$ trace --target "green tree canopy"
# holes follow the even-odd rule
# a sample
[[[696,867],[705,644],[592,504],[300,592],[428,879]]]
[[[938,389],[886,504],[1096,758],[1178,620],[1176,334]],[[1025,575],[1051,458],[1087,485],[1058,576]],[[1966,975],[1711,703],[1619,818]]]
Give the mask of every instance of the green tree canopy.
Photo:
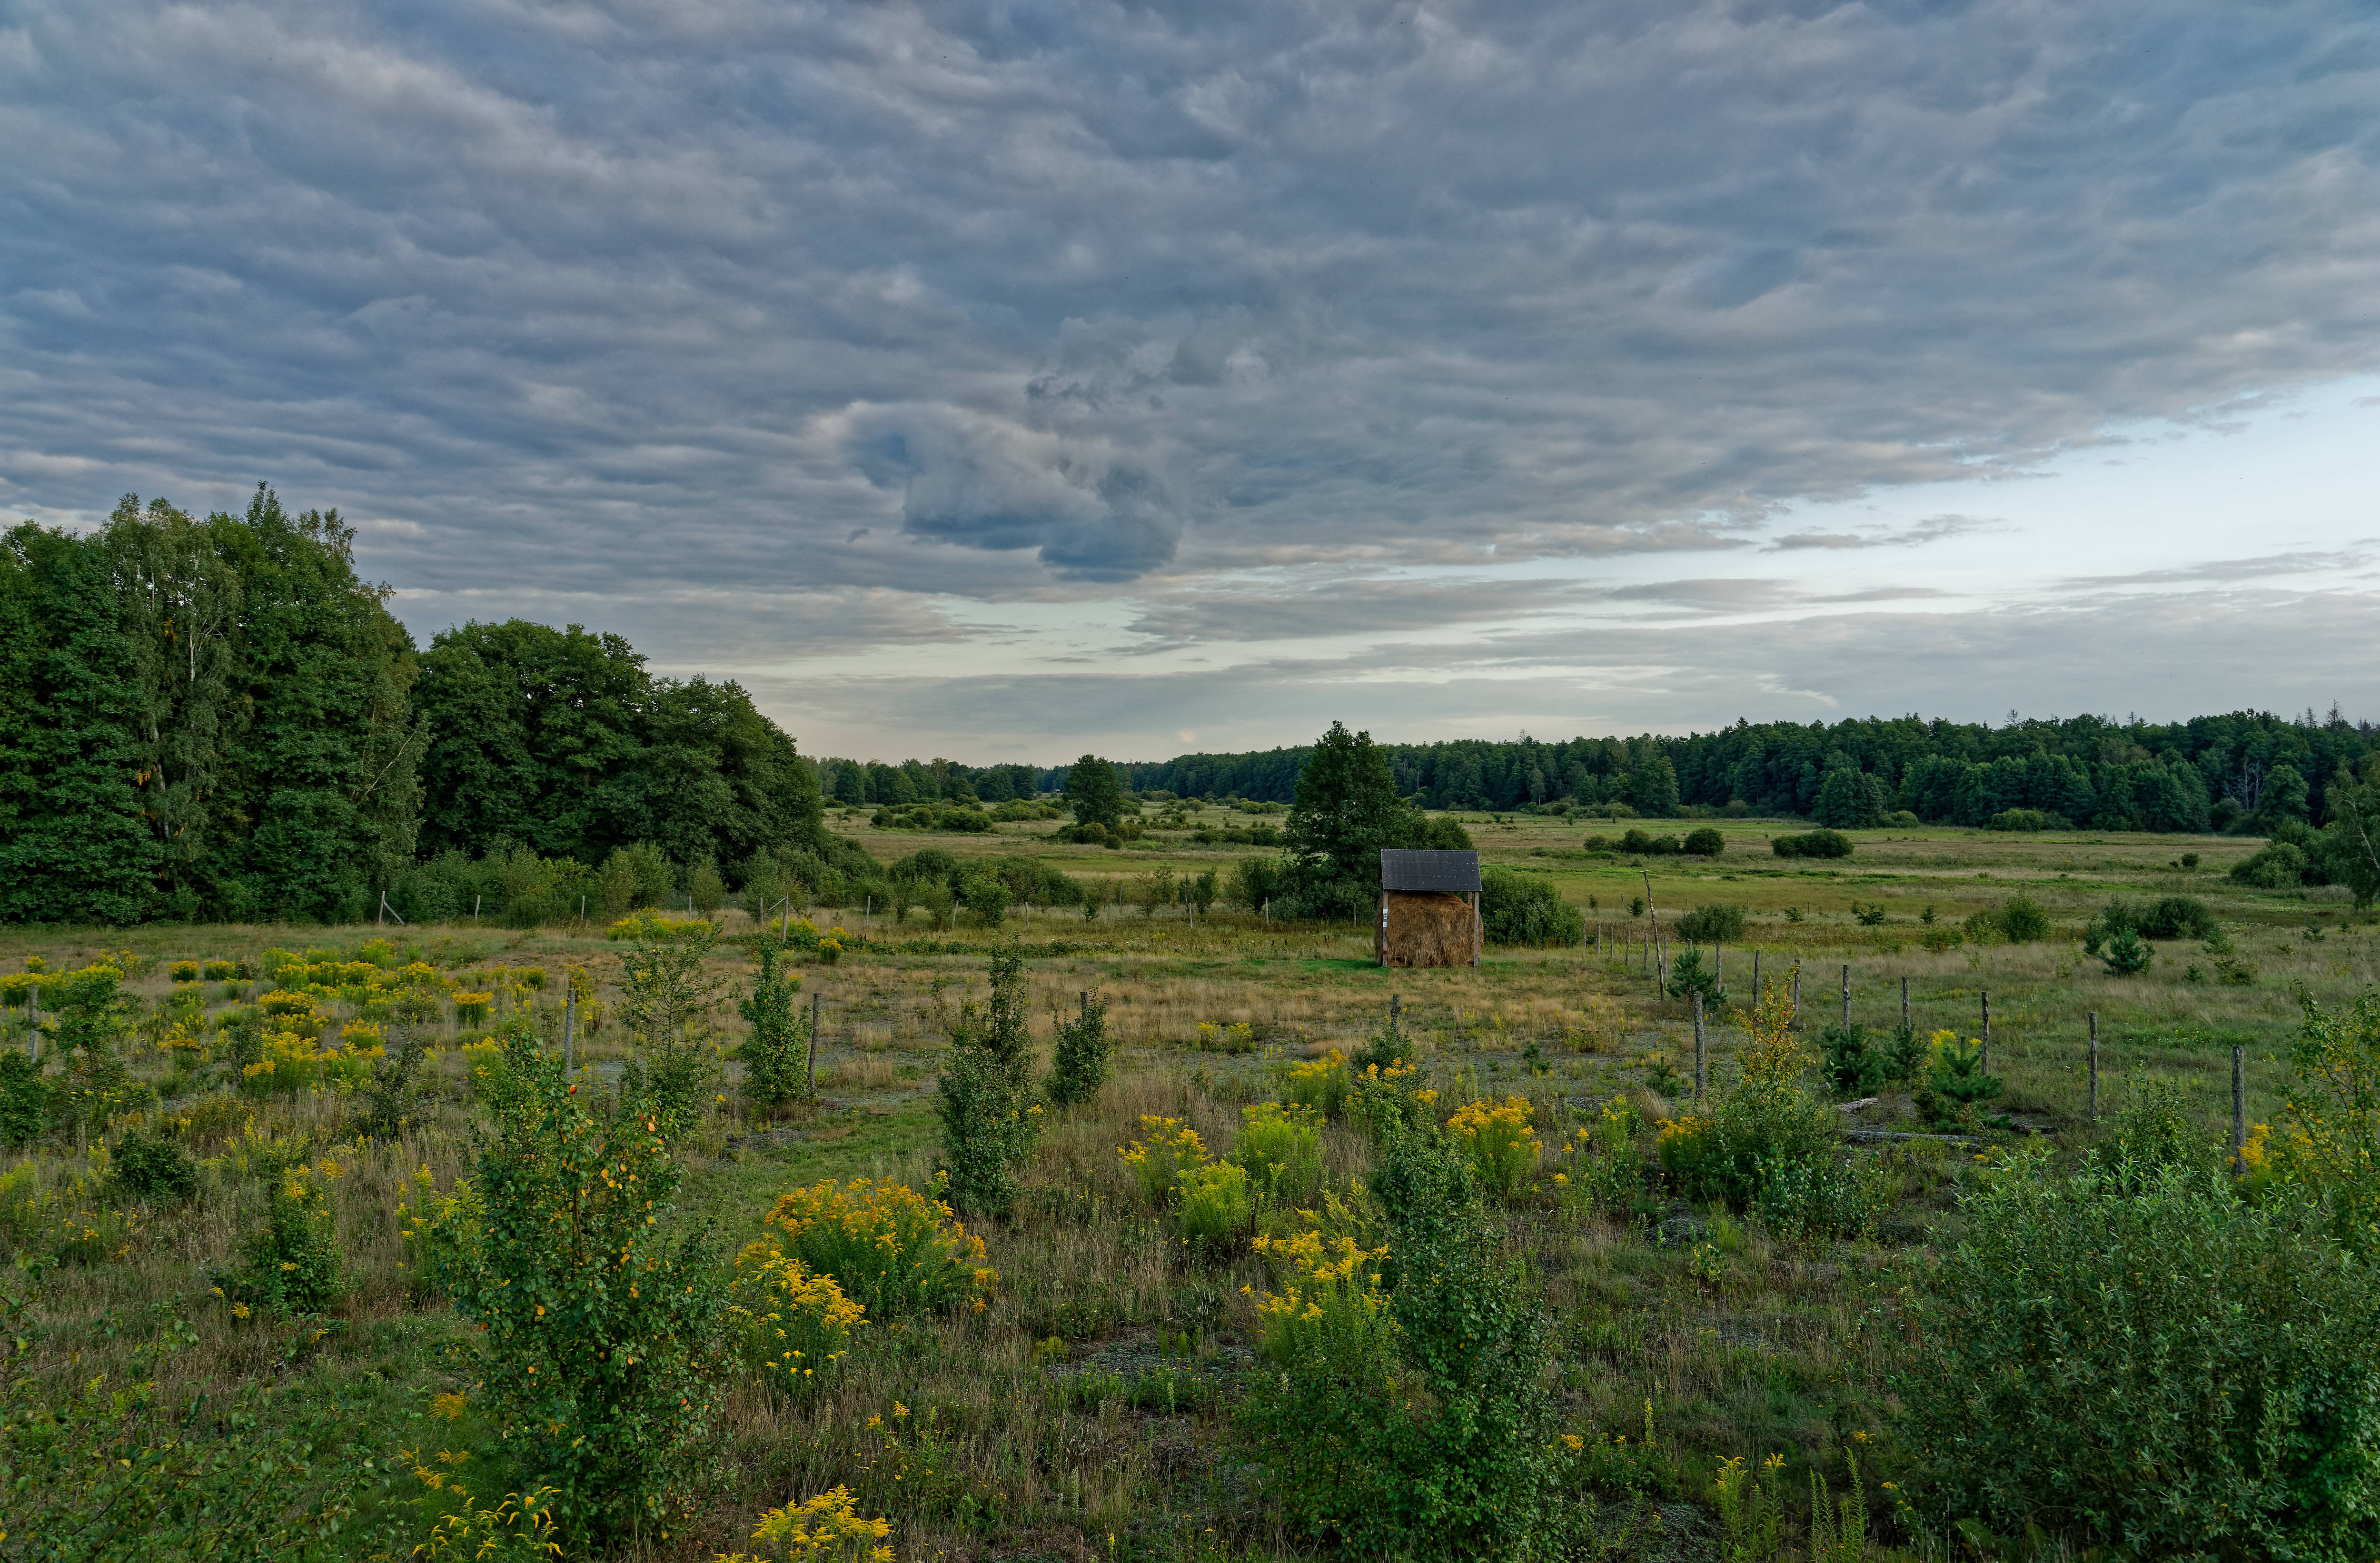
[[[1079,824],[1097,824],[1114,830],[1121,823],[1124,790],[1116,767],[1087,752],[1069,767],[1062,795]]]

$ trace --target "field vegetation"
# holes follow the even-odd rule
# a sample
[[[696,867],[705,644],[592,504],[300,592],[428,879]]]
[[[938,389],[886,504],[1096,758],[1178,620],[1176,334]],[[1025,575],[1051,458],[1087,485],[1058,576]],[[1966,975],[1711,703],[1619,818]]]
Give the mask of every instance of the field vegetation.
[[[1378,970],[1362,923],[1290,922],[1233,900],[1245,814],[1224,804],[1134,800],[1170,823],[1115,847],[1038,820],[924,833],[854,806],[823,816],[842,849],[1021,894],[830,908],[812,890],[543,927],[215,925],[0,934],[6,1021],[0,1228],[9,1251],[6,1557],[487,1556],[1040,1557],[1489,1557],[2368,1556],[2380,1448],[2372,1303],[2375,930],[2345,888],[2242,883],[2259,839],[1909,827],[1848,833],[1848,857],[1779,856],[1800,823],[1719,820],[1718,852],[1628,853],[1555,816],[1434,815],[1577,922],[1458,970]],[[2233,1176],[2232,1049],[2244,1060],[2246,1142]]]

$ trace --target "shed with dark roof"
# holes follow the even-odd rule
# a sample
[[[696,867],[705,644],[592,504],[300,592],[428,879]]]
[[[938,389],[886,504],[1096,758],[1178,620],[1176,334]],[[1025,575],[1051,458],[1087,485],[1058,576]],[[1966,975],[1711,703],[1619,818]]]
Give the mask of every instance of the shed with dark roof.
[[[1376,928],[1376,955],[1380,965],[1415,966],[1478,965],[1482,944],[1479,908],[1481,883],[1477,852],[1469,850],[1382,849],[1380,855],[1380,885]]]

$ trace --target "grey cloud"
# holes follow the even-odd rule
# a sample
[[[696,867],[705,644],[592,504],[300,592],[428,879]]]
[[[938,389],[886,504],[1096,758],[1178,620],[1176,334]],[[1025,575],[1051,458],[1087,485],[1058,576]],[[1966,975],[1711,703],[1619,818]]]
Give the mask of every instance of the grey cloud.
[[[1996,530],[1997,523],[1987,519],[1952,515],[1932,517],[1909,527],[1852,533],[1802,532],[1779,536],[1769,543],[1767,551],[1845,550],[1901,546],[1915,546],[1973,531]]]
[[[1484,622],[1512,624],[1548,610],[1585,600],[1586,591],[1569,581],[1464,579],[1376,579],[1324,577],[1263,590],[1203,588],[1149,601],[1126,627],[1134,634],[1150,638],[1145,652],[1166,651],[1210,641],[1240,642],[1404,632],[1417,627]]]
[[[1778,606],[1796,600],[1801,595],[1786,584],[1773,580],[1721,578],[1633,584],[1609,592],[1610,599],[1622,602],[1647,602],[1718,613],[1745,612]]]
[[[1075,600],[1194,592],[1221,571],[1341,571],[1646,552],[1912,545],[1948,531],[1765,533],[1795,506],[1903,483],[2011,471],[2132,420],[2211,417],[2256,395],[2370,368],[2379,355],[2380,63],[2351,0],[2254,7],[2155,0],[2122,19],[2008,0],[1949,6],[1809,7],[1723,0],[1458,7],[978,6],[513,4],[387,11],[272,0],[216,8],[138,0],[19,0],[0,36],[0,506],[45,515],[102,514],[124,490],[232,506],[262,476],[298,502],[407,524],[360,537],[367,569],[443,601],[614,600],[729,601],[843,590]],[[656,659],[695,665],[766,622],[753,605],[657,617]]]

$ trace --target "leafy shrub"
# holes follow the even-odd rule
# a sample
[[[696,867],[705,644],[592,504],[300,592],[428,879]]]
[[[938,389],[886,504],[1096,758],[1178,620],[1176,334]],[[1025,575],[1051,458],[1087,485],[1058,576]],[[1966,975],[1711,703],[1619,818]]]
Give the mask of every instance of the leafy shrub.
[[[342,1291],[342,1264],[333,1215],[311,1170],[300,1166],[272,1180],[265,1225],[249,1236],[242,1245],[243,1264],[221,1279],[219,1288],[232,1301],[278,1313],[320,1312],[337,1300]]]
[[[2295,1081],[2287,1096],[2278,1158],[2284,1172],[2327,1206],[2340,1239],[2367,1258],[2380,1253],[2380,995],[2366,993],[2343,1013],[2327,1013],[2309,995],[2301,996],[2303,1018],[2290,1054]]]
[[[1889,1079],[1889,1063],[1882,1048],[1871,1044],[1864,1026],[1856,1022],[1847,1028],[1829,1023],[1823,1028],[1820,1042],[1823,1077],[1839,1093],[1848,1098],[1871,1094]]]
[[[2301,887],[2318,873],[2317,867],[2301,847],[2289,841],[2277,839],[2231,867],[2227,875],[2232,882],[2252,887],[2274,890]]]
[[[1185,1238],[1211,1246],[1232,1241],[1248,1235],[1257,1203],[1257,1192],[1246,1170],[1231,1161],[1185,1167],[1180,1175],[1178,1219]]]
[[[1927,1073],[1914,1095],[1914,1105],[1922,1120],[1937,1132],[1962,1132],[1973,1127],[1975,1105],[2001,1095],[2003,1081],[1985,1072],[1980,1039],[1962,1041],[1948,1030],[1935,1032],[1930,1041]]]
[[[1693,943],[1717,945],[1741,942],[1745,938],[1748,925],[1746,909],[1739,904],[1722,902],[1698,906],[1679,919],[1676,927],[1678,936]]]
[[[747,1246],[737,1256],[727,1311],[747,1367],[763,1379],[797,1391],[808,1387],[848,1350],[853,1333],[866,1322],[864,1305],[845,1295],[832,1275],[812,1269],[798,1256],[785,1254],[776,1243],[761,1240]]]
[[[1390,1227],[1389,1252],[1364,1249],[1346,1227],[1266,1249],[1293,1271],[1289,1296],[1259,1301],[1260,1340],[1280,1372],[1255,1375],[1239,1417],[1239,1434],[1265,1473],[1267,1494],[1294,1532],[1334,1544],[1349,1556],[1461,1558],[1524,1557],[1547,1538],[1552,1471],[1543,1312],[1519,1272],[1498,1260],[1495,1229],[1483,1215],[1462,1156],[1431,1134],[1398,1136],[1372,1182]]]
[[[744,1064],[746,1093],[765,1111],[781,1108],[806,1090],[810,1031],[809,1016],[793,1002],[802,979],[779,971],[779,948],[764,937],[758,946],[759,969],[750,992],[737,1006],[749,1029],[738,1053]]]
[[[2127,928],[2118,932],[2099,958],[2109,973],[2119,976],[2137,975],[2148,970],[2155,959],[2154,948],[2143,941],[2134,930]]]
[[[1075,1018],[1062,1020],[1057,1028],[1048,1094],[1054,1105],[1066,1106],[1096,1097],[1108,1078],[1112,1044],[1106,1026],[1107,1005],[1104,999],[1089,995]]]
[[[984,1007],[963,1002],[939,1080],[936,1105],[941,1122],[941,1158],[953,1201],[964,1214],[1006,1214],[1016,1194],[1016,1168],[1030,1153],[1038,1135],[1039,1106],[1028,1103],[1030,1060],[1023,961],[1015,955],[1001,955],[990,961],[991,995]]]
[[[1350,1088],[1350,1064],[1342,1050],[1331,1048],[1322,1057],[1287,1065],[1281,1073],[1281,1086],[1283,1093],[1292,1102],[1314,1110],[1327,1119],[1337,1119],[1344,1111]]]
[[[1437,1092],[1421,1086],[1418,1070],[1411,1066],[1367,1064],[1359,1074],[1351,1073],[1348,1084],[1349,1115],[1367,1129],[1376,1138],[1385,1141],[1420,1126],[1436,1102]]]
[[[14,1049],[0,1053],[0,1146],[13,1148],[29,1142],[49,1129],[56,1109],[55,1090],[39,1064],[27,1054]]]
[[[458,1314],[480,1326],[476,1365],[500,1431],[531,1470],[552,1478],[566,1496],[563,1521],[576,1534],[614,1532],[651,1520],[675,1522],[687,1508],[719,1400],[719,1366],[725,1349],[726,1276],[705,1230],[682,1230],[665,1220],[682,1172],[669,1147],[686,1123],[656,1092],[627,1089],[608,1099],[580,1093],[530,1035],[514,1032],[501,1040],[504,1061],[489,1098],[495,1130],[465,1192],[441,1200],[413,1228]]]
[[[2018,895],[2008,898],[1997,910],[1994,921],[1998,934],[2011,944],[2028,944],[2047,936],[2051,924],[2047,912],[2040,904],[2025,896]]]
[[[830,1180],[781,1196],[765,1219],[783,1232],[790,1252],[816,1274],[830,1276],[875,1319],[902,1318],[966,1304],[978,1309],[998,1277],[986,1264],[982,1239],[968,1233],[948,1203],[904,1185],[855,1178],[844,1184]]]
[[[180,1202],[197,1191],[200,1169],[187,1149],[173,1141],[128,1130],[110,1152],[109,1164],[111,1178],[125,1192],[137,1199],[159,1203]]]
[[[1493,868],[1482,872],[1480,910],[1483,937],[1487,943],[1510,946],[1576,946],[1584,936],[1584,913],[1562,899],[1553,885],[1537,876]]]
[[[1691,832],[1684,837],[1681,849],[1684,854],[1704,857],[1718,857],[1725,853],[1726,839],[1723,834],[1712,827],[1702,827]]]
[[[1846,858],[1852,855],[1854,849],[1851,838],[1838,830],[1820,829],[1803,834],[1779,836],[1772,838],[1772,849],[1777,856],[1829,859]]]
[[[1243,1125],[1229,1159],[1245,1170],[1259,1197],[1271,1203],[1294,1205],[1308,1199],[1320,1188],[1323,1173],[1319,1112],[1313,1108],[1263,1102],[1242,1109]]]
[[[1991,815],[1985,826],[1992,831],[2030,833],[2071,830],[2073,824],[2063,816],[2053,812],[2030,808],[2011,808]]]
[[[1457,1109],[1448,1125],[1449,1133],[1459,1142],[1479,1186],[1492,1197],[1510,1199],[1530,1190],[1544,1150],[1530,1126],[1534,1108],[1524,1097],[1509,1095],[1500,1105],[1480,1099]]]
[[[892,1563],[894,1549],[884,1544],[892,1532],[889,1520],[859,1518],[851,1493],[838,1485],[795,1506],[765,1511],[750,1539],[759,1545],[759,1552],[721,1555],[717,1563]]]
[[[1140,1189],[1144,1199],[1153,1209],[1164,1209],[1178,1193],[1183,1171],[1204,1165],[1210,1155],[1201,1137],[1180,1119],[1144,1114],[1141,1118],[1142,1137],[1118,1153]]]
[[[2362,1559],[2380,1538],[2380,1300],[2364,1271],[2328,1237],[2316,1208],[2285,1192],[2245,1204],[2216,1177],[2191,1168],[2094,1162],[2068,1178],[2010,1164],[1965,1200],[1962,1239],[1936,1261],[1916,1260],[1901,1329],[1915,1344],[1892,1379],[1900,1434],[1919,1466],[1909,1491],[1918,1513],[1941,1531],[1968,1519],[2009,1535],[2037,1526],[2076,1546],[2120,1547],[2127,1556]]]
[[[2223,937],[2219,922],[2204,901],[2187,896],[2168,896],[2144,907],[2119,897],[2115,898],[2085,927],[2084,943],[2085,952],[2097,956],[2104,942],[2128,930],[2150,940],[2193,939],[2218,945]]]

